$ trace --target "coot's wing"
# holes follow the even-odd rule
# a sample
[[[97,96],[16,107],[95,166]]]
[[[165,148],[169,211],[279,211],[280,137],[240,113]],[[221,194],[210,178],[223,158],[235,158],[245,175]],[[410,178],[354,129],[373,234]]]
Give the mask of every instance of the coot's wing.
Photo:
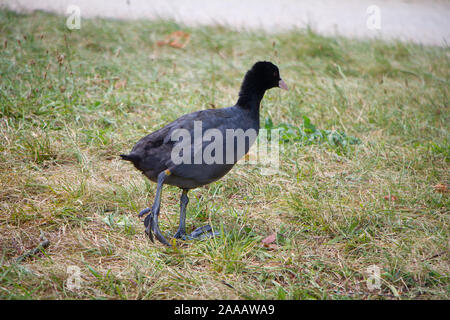
[[[223,131],[229,122],[228,119],[234,116],[229,108],[222,109],[211,109],[194,112],[183,116],[162,128],[144,137],[136,143],[129,156],[137,159],[134,163],[137,168],[147,175],[150,179],[155,180],[158,174],[165,169],[172,168],[176,166],[171,160],[172,148],[179,142],[171,140],[176,130],[183,129],[194,139],[194,133],[195,121],[200,121],[203,133],[206,129],[217,128]]]
[[[179,177],[191,180],[198,186],[210,183],[217,180],[230,171],[236,162],[247,153],[250,147],[256,140],[258,126],[257,121],[253,121],[247,112],[237,107],[229,107],[231,108],[204,110],[200,112],[188,121],[184,121],[182,127],[188,130],[191,140],[188,148],[189,156],[179,158],[184,158],[182,163],[173,163],[174,159],[172,158],[168,161],[167,165],[173,174]],[[228,138],[227,130],[231,130],[242,129],[243,136],[233,141],[227,141],[227,139],[235,139],[235,137]],[[200,142],[200,146],[196,140],[195,127],[194,121],[201,121],[202,133]],[[179,152],[182,141],[174,144],[173,150],[175,155]],[[206,139],[205,132],[211,129],[216,130]],[[248,132],[247,129],[253,129],[253,132]],[[239,135],[239,132],[232,133]],[[226,142],[233,142],[229,144]]]

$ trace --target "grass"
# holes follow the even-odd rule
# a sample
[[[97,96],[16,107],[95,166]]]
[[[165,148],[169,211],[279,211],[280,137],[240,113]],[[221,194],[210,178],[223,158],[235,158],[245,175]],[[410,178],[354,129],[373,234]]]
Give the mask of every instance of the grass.
[[[449,102],[450,58],[448,48],[427,47],[404,43],[375,40],[362,41],[322,37],[309,30],[273,35],[256,32],[237,32],[218,27],[191,28],[170,22],[83,20],[81,30],[67,31],[64,18],[42,13],[22,15],[3,10],[0,14],[1,47],[0,52],[0,299],[403,299],[449,299],[449,195],[434,188],[438,184],[449,185]],[[139,138],[190,111],[234,104],[244,72],[257,60],[275,61],[291,91],[269,90],[262,103],[262,125],[267,118],[274,127],[294,128],[307,121],[305,128],[316,128],[358,139],[341,150],[326,142],[303,143],[301,139],[287,139],[282,148],[279,175],[262,175],[257,165],[239,165],[219,182],[191,191],[187,223],[188,231],[207,222],[227,232],[221,237],[199,242],[180,243],[174,249],[151,243],[144,235],[144,226],[135,213],[151,204],[156,187],[117,155],[128,151]],[[164,187],[160,221],[162,230],[174,232],[178,223],[179,189]],[[191,34],[191,42],[183,49],[155,45],[170,33],[180,29]],[[17,264],[14,259],[38,245],[41,230],[51,242],[44,252]],[[367,290],[368,268],[374,265],[381,269],[381,289]],[[67,284],[74,266],[80,268],[81,288],[69,291]],[[276,233],[275,245],[264,247],[261,240]]]

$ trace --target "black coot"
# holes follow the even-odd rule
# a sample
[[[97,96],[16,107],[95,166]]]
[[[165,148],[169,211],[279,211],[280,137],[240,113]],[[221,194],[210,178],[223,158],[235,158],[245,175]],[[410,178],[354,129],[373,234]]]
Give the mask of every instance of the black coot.
[[[236,105],[227,108],[202,110],[185,115],[164,127],[142,138],[133,148],[129,155],[120,155],[125,160],[131,161],[135,167],[151,180],[158,183],[153,208],[146,208],[139,213],[139,217],[151,212],[144,220],[145,230],[153,242],[152,231],[158,240],[166,245],[170,245],[159,230],[158,219],[160,207],[161,192],[163,184],[177,186],[182,189],[180,212],[180,223],[174,238],[186,238],[185,226],[186,208],[189,200],[187,194],[189,190],[216,181],[228,173],[237,161],[248,152],[249,148],[256,139],[259,128],[259,113],[260,103],[267,89],[278,87],[287,90],[287,86],[280,76],[278,68],[272,62],[256,62],[245,75]],[[205,226],[194,231],[189,238],[199,237],[206,233],[211,234],[211,226]]]

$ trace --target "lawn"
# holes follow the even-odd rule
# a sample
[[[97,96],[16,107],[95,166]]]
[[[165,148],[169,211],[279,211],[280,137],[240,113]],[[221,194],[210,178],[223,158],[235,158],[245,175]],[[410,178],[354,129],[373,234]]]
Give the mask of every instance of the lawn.
[[[363,41],[324,37],[309,30],[275,34],[233,31],[220,27],[188,27],[171,22],[82,20],[81,30],[67,30],[64,18],[44,13],[23,15],[1,10],[0,21],[0,299],[449,299],[449,213],[450,105],[449,101],[450,49],[376,40]],[[188,232],[208,222],[224,234],[204,241],[179,241],[174,249],[150,242],[136,213],[152,204],[156,186],[117,155],[129,152],[138,139],[186,113],[202,109],[224,107],[234,105],[244,73],[258,60],[269,60],[277,64],[291,91],[269,90],[261,104],[261,126],[315,128],[319,132],[338,132],[351,139],[335,143],[329,139],[287,139],[281,144],[279,172],[272,175],[262,175],[260,165],[239,164],[219,182],[191,191],[187,222]],[[166,185],[163,192],[160,222],[162,232],[175,232],[178,222],[180,190]],[[178,29],[190,34],[191,41],[182,49],[156,43]],[[15,260],[39,244],[41,231],[51,244],[43,251],[19,261]],[[381,271],[379,289],[366,285],[374,269]],[[267,246],[261,241],[274,233],[276,240]],[[73,282],[78,273],[82,282]]]

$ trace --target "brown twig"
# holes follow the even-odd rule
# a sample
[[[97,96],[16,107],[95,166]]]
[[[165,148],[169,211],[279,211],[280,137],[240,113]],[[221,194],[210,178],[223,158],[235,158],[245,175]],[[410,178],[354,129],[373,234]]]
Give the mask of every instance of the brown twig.
[[[25,259],[38,253],[43,251],[43,249],[49,246],[50,242],[45,236],[45,235],[41,230],[40,239],[41,241],[38,246],[22,255],[17,258],[16,261],[17,264],[22,262]]]
[[[430,257],[422,259],[421,261],[423,262],[424,261],[436,258],[446,253],[446,251],[442,251],[444,252],[441,252]]]

